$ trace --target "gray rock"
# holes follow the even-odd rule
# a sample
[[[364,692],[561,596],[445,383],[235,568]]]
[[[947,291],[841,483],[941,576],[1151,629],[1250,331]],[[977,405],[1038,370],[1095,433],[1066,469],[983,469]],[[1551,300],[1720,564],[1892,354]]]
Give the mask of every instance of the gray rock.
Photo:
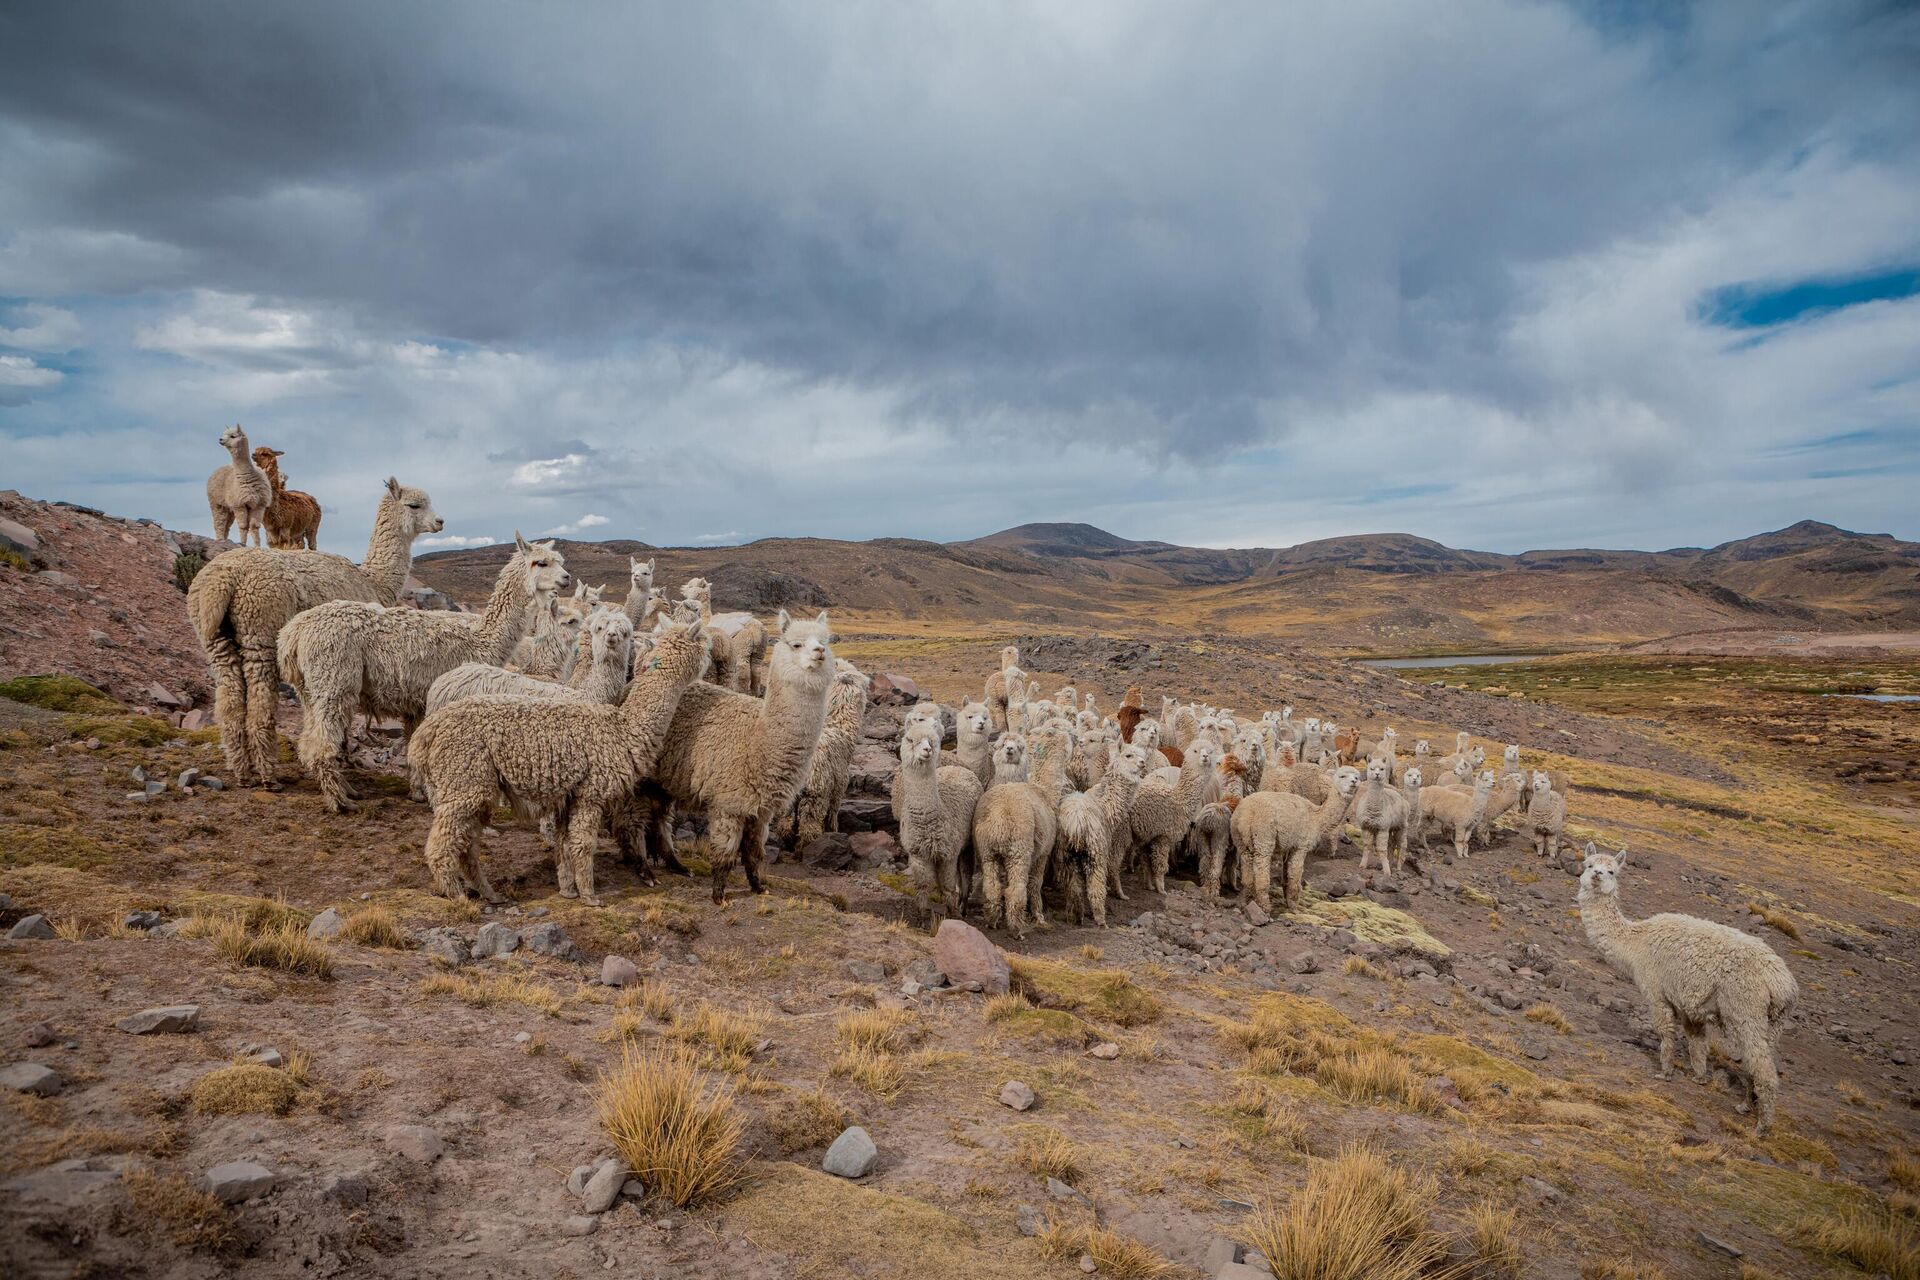
[[[6,936],[10,939],[28,939],[49,940],[58,936],[44,915],[36,913],[24,917],[13,925]]]
[[[1087,1196],[1076,1188],[1055,1177],[1049,1176],[1045,1181],[1045,1186],[1048,1193],[1053,1199],[1087,1204],[1091,1203]]]
[[[0,545],[14,551],[32,562],[45,563],[40,558],[42,541],[35,531],[25,525],[0,516]]]
[[[17,1063],[0,1070],[0,1087],[45,1097],[52,1096],[60,1092],[65,1082],[56,1070],[38,1063]]]
[[[1004,1084],[999,1094],[999,1101],[1004,1105],[1017,1111],[1023,1112],[1032,1108],[1037,1102],[1036,1094],[1028,1085],[1019,1081],[1010,1081]]]
[[[1217,1275],[1222,1267],[1230,1264],[1239,1263],[1244,1255],[1244,1248],[1239,1242],[1221,1235],[1215,1235],[1209,1241],[1202,1260],[1202,1267],[1210,1275]]]
[[[1292,972],[1302,975],[1315,973],[1319,971],[1320,965],[1316,955],[1312,951],[1298,953],[1289,960],[1288,965]]]
[[[322,1198],[345,1207],[357,1207],[366,1203],[370,1193],[370,1184],[366,1177],[357,1173],[331,1174],[322,1184],[320,1189]]]
[[[598,1167],[593,1164],[583,1164],[574,1168],[569,1175],[566,1185],[569,1193],[577,1198],[585,1195],[587,1185]]]
[[[520,946],[520,936],[516,930],[498,922],[487,922],[480,927],[470,950],[474,960],[510,954]]]
[[[149,932],[159,927],[166,921],[161,911],[141,910],[128,913],[123,920],[123,928],[145,932]]]
[[[118,1020],[115,1025],[120,1030],[135,1035],[185,1033],[196,1030],[200,1006],[190,1004],[149,1008]]]
[[[446,1142],[437,1131],[427,1126],[419,1125],[401,1125],[389,1128],[383,1135],[387,1145],[401,1156],[421,1164],[432,1164],[445,1154]]]
[[[27,1029],[22,1038],[24,1046],[32,1048],[43,1047],[54,1043],[59,1038],[50,1023],[42,1021],[34,1024]]]
[[[1262,927],[1271,923],[1272,917],[1260,903],[1250,900],[1243,909],[1248,922],[1255,927]]]
[[[563,1235],[573,1237],[583,1237],[593,1234],[600,1226],[600,1218],[591,1214],[569,1215],[562,1220],[560,1229]]]
[[[644,1199],[647,1193],[646,1186],[642,1180],[630,1176],[624,1183],[620,1190],[620,1197],[631,1199]]]
[[[629,960],[616,954],[609,954],[604,957],[601,969],[600,979],[606,986],[623,987],[638,982],[640,977],[638,968]]]
[[[320,940],[337,936],[345,924],[344,917],[334,908],[330,907],[315,916],[309,924],[307,932],[310,938]]]
[[[274,1187],[275,1175],[266,1167],[252,1161],[234,1161],[218,1165],[209,1170],[204,1179],[205,1189],[222,1202],[230,1204],[255,1199],[270,1192]]]
[[[1088,1056],[1105,1061],[1114,1061],[1120,1056],[1120,1047],[1114,1042],[1102,1042],[1088,1050]]]
[[[877,1160],[877,1149],[865,1128],[854,1126],[846,1129],[834,1140],[822,1159],[822,1169],[829,1174],[845,1178],[860,1178],[870,1172]]]
[[[561,959],[577,959],[579,955],[578,949],[558,923],[548,922],[533,927],[521,933],[521,946],[534,954],[550,956]],[[533,914],[542,912],[544,908],[535,908]]]
[[[946,986],[948,982],[946,975],[941,972],[936,962],[929,957],[920,957],[907,964],[904,970],[905,977],[919,983],[923,988],[934,989]]]
[[[1521,1179],[1521,1184],[1541,1201],[1549,1204],[1558,1202],[1561,1198],[1561,1192],[1549,1183],[1531,1176],[1526,1176]]]
[[[269,1046],[258,1049],[249,1055],[249,1061],[256,1064],[276,1069],[284,1066],[284,1057],[277,1048]]]
[[[201,789],[216,792],[224,791],[226,784],[219,777],[207,776],[201,779],[199,784]]]
[[[1711,1250],[1722,1254],[1730,1258],[1739,1258],[1744,1256],[1744,1251],[1734,1244],[1721,1240],[1702,1231],[1696,1231],[1696,1237],[1701,1244]]]
[[[941,923],[934,940],[934,961],[954,986],[971,988],[977,982],[981,991],[990,994],[1006,994],[1011,984],[1008,964],[998,948],[977,929],[959,920],[950,918]]]
[[[1034,1206],[1027,1204],[1020,1204],[1017,1210],[1017,1226],[1021,1235],[1029,1237],[1037,1236],[1045,1229],[1046,1221],[1044,1217]]]
[[[167,783],[158,779],[149,781],[145,784],[144,793],[150,799],[164,793],[167,789]]]
[[[845,967],[850,976],[857,982],[877,984],[885,981],[887,976],[885,966],[874,961],[856,960],[847,963]]]
[[[200,781],[202,775],[200,770],[196,768],[189,768],[182,771],[176,778],[176,785],[182,791],[191,791],[192,787]]]
[[[129,776],[134,782],[144,785],[149,779],[149,775],[145,765],[141,764],[133,767],[129,772]]]
[[[449,926],[439,926],[425,931],[419,936],[420,948],[430,959],[452,967],[458,967],[469,963],[471,956],[466,940],[457,930]]]
[[[36,1173],[12,1179],[1,1186],[23,1199],[71,1208],[80,1207],[99,1197],[95,1195],[118,1180],[118,1173],[89,1159],[79,1158],[60,1161]]]
[[[1078,1260],[1079,1269],[1085,1274],[1094,1274],[1098,1269],[1098,1263],[1089,1253],[1083,1253]]]
[[[601,1163],[588,1180],[582,1194],[583,1208],[587,1213],[594,1214],[606,1212],[615,1204],[631,1172],[622,1160],[614,1158]]]

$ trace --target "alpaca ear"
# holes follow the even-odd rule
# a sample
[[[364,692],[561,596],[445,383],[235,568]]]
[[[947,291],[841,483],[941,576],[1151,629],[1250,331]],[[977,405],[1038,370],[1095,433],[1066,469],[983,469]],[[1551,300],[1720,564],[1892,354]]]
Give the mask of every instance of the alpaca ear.
[[[519,551],[524,552],[530,551],[530,547],[519,530],[516,529],[514,535],[516,547]]]
[[[822,628],[830,631],[828,612],[824,609],[817,615],[816,624]]]
[[[790,617],[787,611],[783,608],[778,611],[776,619],[776,629],[782,633],[786,630],[790,623]]]
[[[703,628],[700,620],[697,615],[685,623],[685,634],[690,638],[698,637],[702,632]]]
[[[386,481],[387,492],[393,497],[398,499],[401,495],[401,487],[396,477],[390,475]]]

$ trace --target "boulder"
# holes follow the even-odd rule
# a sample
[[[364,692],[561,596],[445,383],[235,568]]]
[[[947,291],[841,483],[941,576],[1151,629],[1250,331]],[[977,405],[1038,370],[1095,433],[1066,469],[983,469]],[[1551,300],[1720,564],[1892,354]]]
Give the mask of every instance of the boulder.
[[[610,953],[604,957],[601,969],[601,980],[605,986],[624,987],[638,982],[640,977],[638,968],[629,960],[624,957]]]
[[[902,852],[895,836],[885,830],[860,831],[849,838],[850,848],[854,856],[869,863],[882,864],[894,862]]]
[[[35,913],[21,918],[9,931],[7,935],[8,939],[26,939],[49,940],[58,936],[44,915]]]
[[[1000,950],[979,929],[951,917],[941,923],[934,940],[934,961],[955,987],[969,987],[977,982],[986,994],[1006,994],[1010,985],[1010,969]]]
[[[473,959],[481,959],[510,954],[520,945],[520,934],[509,927],[496,921],[483,924],[479,929],[471,949]]]
[[[440,926],[424,931],[419,937],[420,949],[432,960],[453,967],[458,967],[470,963],[471,955],[467,942],[459,931],[449,926]]]
[[[1116,1042],[1104,1042],[1094,1046],[1088,1050],[1088,1055],[1098,1060],[1109,1061],[1117,1060],[1120,1055],[1120,1049]]]
[[[137,1035],[187,1033],[196,1029],[200,1010],[199,1005],[186,1005],[149,1008],[120,1019],[114,1025],[124,1032]]]
[[[275,1175],[266,1167],[252,1161],[233,1161],[214,1166],[204,1177],[204,1188],[223,1203],[233,1204],[257,1198],[270,1192],[275,1185]]]
[[[172,710],[186,710],[191,704],[189,700],[177,694],[155,681],[144,688],[140,696],[152,705]]]
[[[798,855],[801,862],[806,865],[829,871],[844,871],[854,863],[855,857],[849,836],[838,832],[824,833],[800,849]]]
[[[401,1125],[391,1127],[383,1134],[387,1145],[404,1158],[423,1164],[432,1164],[445,1154],[447,1143],[437,1131],[425,1125]]]
[[[1021,1081],[1008,1081],[999,1092],[999,1102],[1015,1111],[1026,1112],[1036,1105],[1037,1098],[1033,1089]]]
[[[877,1149],[865,1128],[854,1126],[846,1129],[834,1141],[822,1158],[822,1169],[829,1174],[850,1179],[863,1177],[871,1171],[877,1160]]]
[[[307,931],[310,938],[321,940],[337,936],[345,924],[344,918],[338,910],[330,907],[315,916],[310,922]]]
[[[55,1070],[39,1063],[17,1063],[0,1070],[0,1087],[43,1097],[52,1096],[60,1092],[64,1084],[63,1077]]]
[[[31,528],[10,519],[0,517],[0,546],[13,551],[34,563],[44,564],[41,539]]]
[[[908,677],[895,673],[882,673],[873,677],[870,689],[870,702],[875,705],[911,705],[918,702],[924,696],[918,685]]]

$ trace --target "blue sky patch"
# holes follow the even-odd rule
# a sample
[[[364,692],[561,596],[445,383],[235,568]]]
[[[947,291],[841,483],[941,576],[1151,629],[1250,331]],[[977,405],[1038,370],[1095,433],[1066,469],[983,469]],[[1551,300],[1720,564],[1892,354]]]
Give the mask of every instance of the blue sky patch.
[[[1811,279],[1788,284],[1763,284],[1752,282],[1722,287],[1707,294],[1698,311],[1708,323],[1735,329],[1765,328],[1870,302],[1899,300],[1920,294],[1920,268],[1905,268],[1836,279]]]

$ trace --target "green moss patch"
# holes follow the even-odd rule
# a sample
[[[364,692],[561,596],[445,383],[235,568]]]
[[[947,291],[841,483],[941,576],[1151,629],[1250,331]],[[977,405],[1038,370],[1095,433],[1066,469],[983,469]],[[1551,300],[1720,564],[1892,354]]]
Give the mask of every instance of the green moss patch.
[[[17,677],[0,683],[0,697],[53,711],[110,714],[124,709],[119,702],[103,691],[76,678],[58,674]]]

